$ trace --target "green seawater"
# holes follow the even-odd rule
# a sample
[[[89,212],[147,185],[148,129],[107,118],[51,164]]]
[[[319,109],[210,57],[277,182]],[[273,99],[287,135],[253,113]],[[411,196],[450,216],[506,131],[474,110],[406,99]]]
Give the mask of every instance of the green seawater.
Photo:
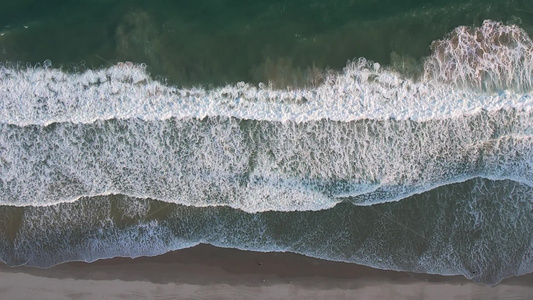
[[[320,74],[329,69],[338,70],[345,66],[347,61],[361,57],[387,65],[409,75],[415,75],[419,69],[423,58],[429,54],[431,42],[442,38],[457,26],[464,25],[478,26],[487,19],[518,25],[531,35],[533,31],[533,2],[526,0],[389,0],[381,1],[359,0],[341,1],[335,0],[319,1],[299,0],[241,1],[237,0],[157,1],[58,0],[48,1],[21,0],[0,2],[0,61],[18,62],[34,65],[50,59],[54,66],[70,70],[105,67],[123,61],[146,63],[152,76],[165,78],[176,85],[218,85],[240,81],[272,83],[277,87],[315,85],[320,83]]]
[[[243,1],[235,0],[159,1],[121,0],[4,0],[0,2],[0,84],[0,110],[5,117],[0,122],[0,261],[13,265],[45,267],[73,260],[91,261],[118,256],[157,255],[201,243],[259,251],[289,251],[322,258],[362,264],[379,268],[448,275],[459,274],[478,282],[494,284],[507,277],[533,272],[532,128],[531,91],[467,91],[446,81],[439,87],[451,93],[432,93],[431,86],[416,86],[403,77],[418,78],[433,41],[443,39],[457,26],[479,26],[487,19],[518,26],[533,37],[533,0],[275,0]],[[310,88],[310,99],[244,98],[237,87],[213,100],[200,91],[179,90],[166,94],[155,88],[139,89],[140,93],[121,94],[142,85],[153,86],[152,80],[112,79],[111,72],[130,74],[137,70],[129,64],[108,68],[124,61],[145,64],[153,79],[179,87],[202,86],[210,88],[242,81],[253,84],[270,83],[275,88],[321,86],[325,75],[339,71],[351,60],[363,57],[402,74],[390,85],[390,71],[378,78],[378,70],[363,80],[361,75],[345,85],[361,80],[361,91],[367,86],[382,86],[365,92],[378,94],[376,102],[398,101],[394,88],[404,84],[415,87],[404,94],[434,106],[436,97],[464,95],[473,99],[453,98],[460,104],[441,107],[454,112],[425,120],[415,119],[426,112],[408,107],[414,114],[399,120],[379,112],[381,103],[358,102],[362,106],[375,104],[376,114],[353,120],[335,120],[337,94],[345,91],[342,86],[325,96]],[[325,97],[333,113],[303,120],[288,108],[303,107]],[[299,200],[282,205],[290,193],[323,196],[334,204],[310,210]],[[220,115],[208,107],[209,101],[240,107],[265,107],[241,117]],[[170,105],[183,100],[204,105],[196,115],[181,114],[180,108],[157,111],[157,100]],[[474,112],[469,105],[488,95],[500,98],[499,108],[489,113],[482,104]],[[276,105],[287,109],[287,121],[265,119],[265,111]],[[101,76],[73,76],[69,73],[102,68],[111,70]],[[366,95],[352,88],[355,103]],[[388,203],[364,201],[382,196]],[[23,69],[46,65],[37,72]],[[259,93],[273,91],[261,85]],[[398,192],[397,198],[385,188]]]

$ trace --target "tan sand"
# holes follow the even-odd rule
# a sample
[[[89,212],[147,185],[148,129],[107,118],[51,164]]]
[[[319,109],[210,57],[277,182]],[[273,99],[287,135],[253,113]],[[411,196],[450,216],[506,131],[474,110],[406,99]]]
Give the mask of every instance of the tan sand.
[[[351,264],[325,261],[289,253],[260,253],[218,248],[206,245],[200,245],[193,248],[174,252],[157,257],[132,259],[120,258],[104,260],[89,264],[79,262],[63,264],[46,270],[22,267],[11,268],[4,265],[0,266],[0,299],[307,299],[475,299],[533,299],[533,275],[511,278],[494,287],[475,284],[459,276],[449,277],[379,270]]]

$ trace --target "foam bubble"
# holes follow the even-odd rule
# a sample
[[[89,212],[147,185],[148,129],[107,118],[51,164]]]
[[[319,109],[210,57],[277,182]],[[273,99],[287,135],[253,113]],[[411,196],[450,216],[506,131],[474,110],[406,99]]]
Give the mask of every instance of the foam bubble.
[[[209,243],[217,246],[259,251],[288,251],[325,259],[362,264],[378,268],[448,275],[461,275],[479,282],[494,284],[506,277],[532,272],[533,261],[531,240],[533,199],[532,188],[512,181],[492,181],[484,179],[477,179],[440,188],[398,202],[368,207],[359,207],[343,203],[331,209],[313,212],[274,212],[251,214],[225,207],[189,207],[121,196],[84,198],[77,202],[55,206],[19,208],[0,206],[0,212],[7,218],[18,218],[18,222],[9,222],[0,228],[0,257],[10,265],[23,264],[44,267],[72,260],[90,261],[117,256],[135,257],[156,255],[202,243]],[[16,236],[4,233],[8,229],[17,231]]]
[[[396,200],[446,184],[462,181],[478,176],[497,179],[508,178],[531,185],[533,152],[531,132],[531,113],[516,111],[500,111],[461,118],[423,122],[388,120],[366,120],[347,122],[318,121],[301,123],[291,122],[282,123],[218,117],[214,118],[181,120],[171,119],[165,121],[121,120],[100,121],[90,124],[61,123],[45,127],[0,125],[0,146],[2,150],[1,195],[3,205],[46,205],[73,201],[82,196],[121,194],[201,207],[225,205],[251,212],[266,211],[318,210],[328,208],[345,199],[361,206]]]
[[[328,75],[322,85],[311,89],[278,90],[262,85],[257,87],[244,83],[209,89],[172,87],[150,79],[143,65],[123,63],[104,69],[71,74],[50,67],[49,61],[41,68],[29,66],[25,69],[7,66],[0,67],[0,178],[2,203],[13,205],[46,205],[78,199],[83,196],[122,194],[196,206],[226,205],[252,212],[270,210],[314,210],[327,208],[344,199],[363,205],[395,200],[442,185],[478,177],[509,179],[532,185],[532,132],[533,100],[529,92],[516,90],[486,91],[458,87],[449,83],[479,85],[481,79],[470,71],[477,68],[506,84],[527,89],[530,64],[519,65],[519,61],[527,62],[531,50],[529,38],[517,27],[488,21],[478,29],[457,28],[448,38],[435,44],[435,52],[426,62],[426,75],[420,82],[406,79],[388,69],[362,59],[348,63],[342,73]],[[473,52],[480,48],[490,54],[481,56],[469,55],[470,45]],[[492,68],[498,56],[505,58]]]
[[[432,43],[432,55],[425,61],[424,72],[424,77],[450,83],[461,86],[469,86],[481,89],[505,89],[530,90],[533,85],[533,42],[524,30],[515,25],[503,25],[502,23],[486,20],[481,27],[470,27],[462,26],[457,28],[444,39]]]
[[[324,83],[317,88],[288,90],[275,90],[263,85],[258,87],[243,83],[211,89],[171,87],[150,79],[143,66],[128,64],[122,64],[99,70],[89,70],[80,74],[68,74],[56,69],[46,68],[28,68],[23,70],[11,67],[0,67],[0,119],[2,123],[23,126],[70,122],[75,123],[92,123],[98,120],[121,119],[164,120],[170,118],[200,118],[218,116],[257,120],[306,122],[325,119],[345,122],[364,119],[384,120],[389,119],[422,121],[451,118],[477,113],[481,110],[494,111],[502,109],[532,110],[533,100],[530,94],[502,90],[497,92],[485,93],[455,88],[441,82],[441,78],[418,82],[403,78],[398,74],[385,69],[376,67],[363,59],[348,64],[342,73],[328,75]]]

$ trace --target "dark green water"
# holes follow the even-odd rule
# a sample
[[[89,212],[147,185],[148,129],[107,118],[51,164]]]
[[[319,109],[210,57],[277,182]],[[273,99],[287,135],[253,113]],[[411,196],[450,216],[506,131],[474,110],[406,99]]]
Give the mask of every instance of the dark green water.
[[[392,64],[398,69],[407,73],[415,73],[422,58],[428,55],[431,42],[441,38],[459,25],[480,25],[486,18],[518,25],[529,33],[533,33],[533,4],[526,0],[448,0],[324,1],[293,0],[257,1],[218,0],[178,1],[33,1],[23,1],[3,1],[0,5],[0,31],[4,34],[0,39],[0,61],[17,61],[34,64],[50,58],[55,66],[90,68],[105,66],[121,61],[130,61],[147,64],[153,75],[161,75],[178,85],[203,84],[221,84],[240,81],[265,83],[271,80],[277,87],[314,84],[317,73],[329,68],[338,69],[345,67],[347,60],[362,57],[388,65]]]

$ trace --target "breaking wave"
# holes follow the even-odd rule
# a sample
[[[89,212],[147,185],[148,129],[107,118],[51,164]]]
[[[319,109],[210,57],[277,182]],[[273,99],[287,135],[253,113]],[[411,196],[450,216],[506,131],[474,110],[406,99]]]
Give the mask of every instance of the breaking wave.
[[[255,86],[243,83],[211,88],[183,88],[152,80],[143,65],[123,63],[104,69],[72,73],[53,68],[48,60],[43,66],[22,68],[7,64],[0,66],[0,215],[0,260],[12,265],[24,264],[45,267],[72,260],[92,260],[117,256],[155,255],[201,243],[259,251],[289,251],[326,259],[353,262],[380,268],[442,274],[460,274],[483,283],[496,283],[504,277],[533,272],[532,216],[533,156],[532,41],[521,28],[486,20],[480,28],[460,27],[432,46],[432,53],[425,61],[423,76],[417,80],[406,78],[390,69],[362,59],[349,62],[343,72],[325,74],[321,86],[281,90],[262,84]]]
[[[481,28],[458,27],[446,39],[433,43],[433,54],[426,59],[425,74],[420,82],[407,79],[392,71],[364,60],[352,62],[339,74],[329,74],[323,84],[315,88],[288,90],[276,90],[261,84],[257,87],[244,83],[209,89],[172,87],[151,79],[142,65],[120,64],[106,69],[70,74],[53,68],[46,62],[44,67],[20,69],[4,66],[0,70],[0,147],[1,151],[0,196],[4,205],[48,205],[73,201],[85,196],[120,194],[194,206],[225,205],[251,212],[270,210],[317,210],[331,207],[343,199],[362,205],[398,200],[436,187],[477,177],[512,180],[532,186],[532,131],[533,102],[530,91],[532,42],[520,28],[486,20]],[[490,91],[489,87],[508,88]]]

